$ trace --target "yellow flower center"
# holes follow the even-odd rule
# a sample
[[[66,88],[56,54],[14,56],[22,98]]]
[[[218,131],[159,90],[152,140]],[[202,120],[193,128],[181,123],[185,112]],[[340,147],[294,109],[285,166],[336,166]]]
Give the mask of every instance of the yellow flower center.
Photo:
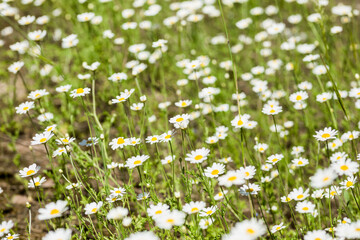
[[[115,193],[120,194],[122,192],[120,190],[116,190]]]
[[[156,141],[158,139],[156,137],[152,137],[151,140],[152,141]]]
[[[42,143],[46,141],[48,139],[44,138],[41,138],[39,142]]]
[[[182,102],[181,105],[182,106],[186,106],[187,105],[186,102]]]
[[[306,211],[310,209],[308,207],[304,207],[303,206],[302,210]]]
[[[39,97],[40,95],[38,92],[35,96],[35,97]]]
[[[30,108],[28,107],[24,107],[23,110],[28,110]]]
[[[201,155],[197,155],[197,157],[196,155],[194,159],[196,160],[200,160],[204,157]]]
[[[256,232],[252,229],[250,228],[245,231],[249,234],[254,234]]]
[[[68,143],[70,141],[67,139],[63,139],[63,142]]]
[[[330,195],[334,196],[336,193],[336,191],[332,191],[331,190]]]
[[[274,162],[279,161],[277,160],[279,159],[275,158],[271,161]]]
[[[330,178],[329,177],[325,177],[324,179],[323,177],[323,182],[325,182],[329,180]]]
[[[243,121],[241,120],[240,119],[237,123],[238,127],[239,126],[243,125]]]
[[[302,96],[298,95],[296,98],[297,102],[298,101],[302,100]]]
[[[282,228],[278,226],[277,228],[276,226],[276,230],[280,230]]]
[[[40,182],[34,182],[36,183],[33,185],[38,186],[40,185]]]
[[[247,177],[251,174],[249,172],[245,172],[245,176]]]
[[[275,111],[276,110],[272,109],[271,108],[270,113],[274,113]]]
[[[0,228],[0,232],[4,232],[6,229],[7,228],[2,228],[1,230]]]
[[[200,210],[196,207],[195,207],[191,209],[191,212],[198,212]]]
[[[78,94],[84,93],[84,92],[83,88],[78,88],[76,91],[77,95]]]
[[[301,194],[297,196],[297,199],[300,199],[304,197],[304,196],[305,195]]]
[[[54,209],[52,210],[51,210],[50,214],[53,215],[58,214],[60,211],[58,209]]]
[[[124,98],[119,98],[118,101],[124,101],[126,99]]]
[[[184,120],[181,116],[180,118],[178,118],[177,117],[176,122],[180,122]]]
[[[124,139],[122,138],[118,138],[117,143],[117,144],[121,144],[125,143]]]
[[[351,187],[353,184],[353,182],[349,181],[347,181],[346,186],[347,187]]]
[[[237,179],[237,177],[236,176],[232,176],[228,178],[228,181],[233,181]]]
[[[163,213],[161,212],[163,211],[159,210],[154,213],[157,215]]]
[[[170,133],[169,135],[166,135],[165,138],[166,139],[172,138],[171,137]]]
[[[175,222],[174,219],[167,219],[167,222],[172,224],[173,223]]]
[[[339,168],[344,171],[345,171],[349,169],[349,167],[345,165],[344,165]]]
[[[93,208],[91,211],[91,212],[96,213],[97,212],[97,208]]]
[[[26,172],[26,176],[27,174],[28,176],[35,173],[35,171],[33,170],[29,170]]]
[[[330,136],[330,134],[329,133],[325,133],[320,136],[323,138],[329,138]]]
[[[246,192],[253,192],[255,190],[251,188],[248,189],[246,189]]]
[[[298,161],[298,164],[301,165],[304,163],[302,161]]]
[[[134,160],[134,165],[136,165],[141,164],[141,160],[136,160],[135,162]]]
[[[260,146],[259,151],[264,151],[264,149],[265,148],[261,147]]]
[[[216,169],[212,171],[211,174],[211,175],[215,175],[219,174],[219,170]]]
[[[13,236],[9,236],[9,237],[6,238],[8,239],[14,239],[14,237]]]

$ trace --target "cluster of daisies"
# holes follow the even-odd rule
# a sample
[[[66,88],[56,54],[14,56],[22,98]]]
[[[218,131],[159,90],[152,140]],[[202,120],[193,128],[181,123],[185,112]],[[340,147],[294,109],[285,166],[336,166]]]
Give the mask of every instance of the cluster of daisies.
[[[193,0],[189,1],[131,0],[120,5],[112,0],[78,0],[70,4],[60,1],[48,4],[43,0],[22,0],[18,2],[3,0],[0,4],[0,14],[9,25],[0,31],[0,44],[7,58],[15,59],[6,65],[9,81],[7,104],[12,113],[30,126],[33,134],[29,150],[40,149],[45,151],[48,162],[36,161],[18,172],[37,202],[25,205],[29,210],[26,232],[20,234],[13,220],[3,220],[0,225],[0,239],[32,238],[31,212],[48,227],[41,240],[100,239],[150,240],[171,239],[220,239],[224,240],[283,239],[327,240],[332,239],[360,239],[359,159],[358,144],[360,123],[355,112],[360,108],[360,75],[355,72],[359,46],[356,39],[359,10],[349,5],[331,3],[327,0],[280,0],[268,5],[262,2],[243,0]],[[42,187],[50,178],[55,182],[50,194]],[[333,53],[346,55],[341,63],[337,63]],[[16,96],[18,87],[25,89],[25,97]],[[35,9],[33,16],[22,13],[25,8]],[[0,187],[0,194],[8,192]],[[343,52],[336,49],[342,44]]]

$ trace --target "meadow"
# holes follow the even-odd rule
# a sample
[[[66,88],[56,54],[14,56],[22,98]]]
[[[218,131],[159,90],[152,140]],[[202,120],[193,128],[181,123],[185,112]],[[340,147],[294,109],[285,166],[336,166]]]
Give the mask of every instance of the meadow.
[[[115,240],[210,239],[228,240],[279,239],[329,240],[360,239],[359,137],[360,133],[360,72],[359,68],[360,48],[360,3],[356,0],[187,0],[1,0],[0,10],[0,239],[33,239],[52,240],[93,239]]]

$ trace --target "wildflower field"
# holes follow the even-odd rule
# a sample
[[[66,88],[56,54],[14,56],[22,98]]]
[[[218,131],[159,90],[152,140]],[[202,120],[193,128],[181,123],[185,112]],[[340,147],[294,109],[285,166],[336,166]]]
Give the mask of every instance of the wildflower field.
[[[307,240],[360,239],[360,188],[359,184],[360,88],[360,0],[190,0],[1,0],[0,10],[0,240],[17,239],[68,240],[73,239],[136,240],[191,239],[246,240],[255,239],[303,239]]]

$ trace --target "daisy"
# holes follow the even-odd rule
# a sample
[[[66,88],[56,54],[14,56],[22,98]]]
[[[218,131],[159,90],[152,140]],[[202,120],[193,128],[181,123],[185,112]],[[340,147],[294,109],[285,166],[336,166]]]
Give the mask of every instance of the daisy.
[[[254,218],[251,218],[251,219],[236,223],[234,227],[231,230],[229,234],[225,234],[222,238],[222,240],[239,239],[239,236],[241,239],[254,240],[265,234],[267,232],[266,227],[266,226],[262,220],[258,220]]]
[[[43,39],[46,35],[47,31],[45,30],[35,30],[37,31],[29,32],[28,35],[29,39],[35,41],[39,41]]]
[[[172,130],[170,130],[164,133],[159,136],[159,140],[162,142],[167,142],[171,141],[172,137],[174,133],[174,131]]]
[[[337,138],[333,141],[328,143],[328,145],[329,149],[333,151],[337,149],[343,145],[343,141],[340,139]]]
[[[107,217],[105,218],[109,219],[118,220],[122,219],[127,216],[129,212],[128,209],[121,207],[117,207],[112,209],[107,213]]]
[[[119,73],[115,73],[111,75],[108,79],[109,80],[115,82],[126,80],[127,80],[128,77],[127,77],[126,73],[121,72]]]
[[[138,103],[133,103],[130,107],[130,109],[134,111],[138,111],[142,110],[143,106],[144,108],[144,103],[140,103],[142,102]]]
[[[24,62],[20,61],[16,62],[15,62],[8,67],[8,71],[15,74],[24,66]]]
[[[121,187],[117,188],[115,188],[109,192],[111,193],[111,194],[119,196],[124,196],[122,195],[126,194],[126,189]]]
[[[112,139],[110,143],[108,144],[110,145],[112,150],[115,150],[120,147],[122,149],[123,147],[128,145],[128,141],[123,137],[118,137],[113,139]]]
[[[22,25],[28,25],[35,21],[35,16],[27,15],[29,16],[22,16],[18,21],[19,24]]]
[[[87,88],[81,88],[75,89],[70,92],[70,96],[74,98],[81,96],[84,96],[90,93],[91,89],[86,87]]]
[[[149,208],[147,210],[148,216],[154,219],[157,217],[162,215],[163,214],[170,212],[169,207],[167,204],[164,204],[159,202],[157,205],[150,204]]]
[[[45,133],[35,134],[34,138],[33,136],[33,141],[31,141],[31,145],[45,144],[50,138],[54,136],[55,135],[51,132],[43,132]]]
[[[91,20],[95,17],[95,13],[91,12],[85,12],[87,13],[78,14],[77,16],[77,20],[80,22],[87,22]]]
[[[321,230],[315,230],[313,231],[309,231],[305,234],[304,239],[305,240],[331,240],[332,238],[333,237],[325,232],[327,231]]]
[[[47,113],[42,114],[37,117],[37,118],[40,122],[44,122],[52,120],[54,117],[55,116],[51,113],[47,112]]]
[[[141,139],[139,138],[131,137],[133,138],[129,138],[125,140],[127,143],[127,145],[129,145],[133,146],[137,145],[141,143]]]
[[[137,200],[139,201],[144,200],[148,198],[149,198],[150,194],[147,192],[143,193],[141,193],[137,195]]]
[[[130,237],[125,238],[125,240],[145,240],[143,239],[150,240],[159,240],[161,239],[152,232],[150,231],[143,231],[141,232],[132,233],[128,236]]]
[[[316,134],[312,136],[314,136],[318,141],[326,141],[330,139],[334,139],[336,138],[335,135],[337,135],[338,131],[331,128],[332,127],[328,127],[323,130],[316,131]]]
[[[71,229],[70,229],[59,228],[54,231],[51,231],[46,234],[42,239],[43,240],[52,240],[56,239],[67,240],[71,240],[71,233],[72,233]]]
[[[181,100],[177,102],[176,101],[175,106],[183,108],[190,106],[192,102],[192,100]]]
[[[40,166],[37,166],[35,163],[29,166],[30,167],[25,167],[24,169],[19,171],[19,175],[24,178],[27,177],[33,176],[34,175],[40,170]]]
[[[308,165],[306,164],[310,164],[309,163],[308,159],[307,159],[300,157],[301,158],[293,159],[292,162],[293,164],[298,167]]]
[[[253,166],[247,166],[244,168],[245,167],[241,167],[239,171],[243,177],[243,178],[247,180],[252,179],[256,172],[256,168]]]
[[[62,39],[62,48],[69,48],[73,47],[77,45],[79,41],[76,34],[72,34]]]
[[[301,202],[298,202],[296,205],[295,210],[300,213],[313,213],[315,209],[315,204],[314,204],[309,201],[305,201]]]
[[[136,89],[129,89],[131,90],[125,89],[125,91],[120,93],[120,95],[118,96],[116,96],[116,98],[111,100],[112,104],[114,104],[126,101],[131,95],[135,90]]]
[[[252,183],[248,183],[250,184],[246,184],[240,187],[239,191],[241,195],[246,196],[250,195],[248,194],[254,195],[258,194],[258,193],[261,189],[259,185]]]
[[[85,215],[89,215],[97,213],[101,207],[102,207],[103,203],[102,201],[97,202],[99,203],[94,202],[87,204],[86,203],[85,210]]]
[[[44,96],[50,94],[45,90],[47,89],[39,89],[41,90],[36,90],[29,93],[28,98],[29,98],[33,100],[35,100],[40,98]]]
[[[359,138],[360,132],[355,130],[353,131],[349,131],[345,133],[341,136],[341,140],[344,142],[345,142],[349,140],[351,141],[352,140]]]
[[[152,135],[154,136],[149,136],[145,139],[146,141],[146,143],[150,143],[152,144],[160,142],[160,136],[158,135]]]
[[[281,106],[273,105],[265,104],[262,110],[263,113],[267,115],[275,115],[281,112],[282,112],[282,108]]]
[[[199,215],[201,216],[199,217],[205,217],[209,216],[213,214],[217,211],[217,206],[215,205],[216,206],[206,207],[201,210]]]
[[[352,176],[348,176],[347,179],[343,180],[345,181],[340,182],[341,188],[344,189],[349,190],[347,189],[354,188],[354,185],[357,181],[357,177]]]
[[[63,153],[67,154],[67,151],[65,147],[61,147],[57,149],[53,152],[52,156],[55,157],[63,154]]]
[[[219,185],[223,186],[230,187],[233,185],[241,185],[245,183],[243,176],[239,170],[235,171],[231,170],[233,171],[229,171],[224,175],[218,178],[219,181]]]
[[[283,225],[285,224],[282,222],[278,225],[274,225],[271,229],[271,233],[276,233],[277,231],[281,231],[283,229],[287,227]]]
[[[352,239],[359,239],[360,237],[360,230],[359,232],[360,226],[360,220],[356,220],[358,221],[347,224],[343,224],[339,225],[335,228],[335,232],[337,237],[343,239],[343,238]]]
[[[195,202],[191,201],[193,202],[187,203],[183,206],[182,212],[183,211],[188,214],[194,214],[199,212],[203,209],[205,208],[206,204],[205,202],[199,201]]]
[[[75,141],[75,138],[73,137],[65,137],[67,138],[62,138],[56,139],[57,144],[62,145],[68,145],[74,141]]]
[[[14,225],[13,221],[11,220],[7,221],[2,221],[0,225],[0,237],[4,236],[5,234],[9,233],[9,232],[12,228]]]
[[[7,234],[3,239],[2,237],[3,240],[14,239],[18,239],[20,235],[18,234],[9,234],[11,233]]]
[[[173,226],[180,226],[184,224],[186,215],[185,213],[177,210],[173,210],[173,211],[163,214],[155,219],[156,226],[162,229],[170,230]]]
[[[131,169],[141,165],[148,159],[151,157],[147,155],[138,155],[127,159],[126,164],[125,166]]]
[[[255,145],[254,148],[255,150],[261,153],[263,153],[268,149],[268,145],[264,143],[259,143]]]
[[[169,122],[173,124],[174,124],[175,129],[176,128],[186,128],[188,124],[190,119],[190,115],[188,114],[180,114],[182,115],[177,115],[171,118],[170,118]]]
[[[308,97],[308,96],[307,92],[303,91],[299,91],[299,92],[294,93],[290,95],[289,100],[294,103],[299,102],[301,102],[307,99]]]
[[[41,184],[42,184],[46,181],[45,177],[36,177],[32,179],[31,178],[28,184],[29,189],[30,188],[33,188],[41,186]]]
[[[359,164],[356,162],[354,162],[349,159],[345,160],[346,159],[341,159],[331,164],[332,169],[339,175],[341,176],[344,175],[351,176],[357,173],[359,168]]]
[[[324,190],[322,189],[317,189],[319,190],[315,190],[311,195],[312,198],[317,199],[322,199],[323,197]]]
[[[310,196],[309,193],[309,189],[306,189],[305,192],[301,186],[300,188],[296,189],[294,189],[290,192],[288,196],[296,201],[301,201],[305,199]]]
[[[339,187],[335,186],[331,186],[330,188],[326,188],[324,193],[323,196],[323,197],[333,199],[336,197],[334,196],[340,196],[342,192],[342,191]]]
[[[316,101],[317,101],[321,103],[325,102],[333,98],[331,97],[333,96],[332,94],[328,92],[325,92],[316,96]]]
[[[204,175],[207,177],[211,178],[215,178],[221,175],[225,172],[225,165],[220,163],[214,163],[211,167],[207,167],[204,171]]]
[[[224,198],[224,194],[225,196],[228,192],[228,190],[224,190],[223,192],[221,191],[216,194],[215,193],[214,200],[216,200],[217,201],[223,199]]]
[[[242,115],[239,116],[238,114],[231,122],[231,125],[236,128],[240,128],[244,127],[249,120],[250,119],[250,115],[246,114]]]
[[[318,169],[314,176],[310,177],[310,183],[313,188],[321,188],[326,187],[332,184],[332,183],[337,177],[337,175],[332,168],[327,168],[329,169]]]
[[[208,155],[210,154],[210,150],[206,148],[200,148],[202,149],[197,149],[186,155],[185,160],[190,162],[191,163],[201,163],[205,160],[206,160]]]
[[[59,200],[55,201],[57,202],[52,202],[48,204],[46,204],[44,208],[41,208],[37,211],[39,211],[38,219],[41,220],[46,220],[54,218],[61,217],[64,212],[68,210],[67,203],[68,205],[67,201]]]
[[[268,157],[266,162],[270,163],[274,165],[279,161],[283,159],[284,158],[283,154],[276,154],[272,155]]]
[[[67,92],[71,89],[72,85],[68,84],[66,85],[64,85],[56,88],[56,91],[60,93],[65,92]]]
[[[17,115],[18,114],[26,114],[29,110],[34,108],[35,106],[33,101],[26,101],[25,103],[21,103],[18,107],[15,107]]]
[[[204,218],[206,219],[201,219],[199,223],[199,227],[202,229],[206,229],[211,225],[213,224],[214,220],[211,219],[213,218]]]
[[[174,159],[175,161],[175,155],[171,156],[170,154],[169,156],[167,156],[163,159],[161,161],[162,164],[165,165],[171,163]]]
[[[208,144],[213,144],[217,143],[219,139],[215,136],[211,136],[207,138],[205,142]]]

